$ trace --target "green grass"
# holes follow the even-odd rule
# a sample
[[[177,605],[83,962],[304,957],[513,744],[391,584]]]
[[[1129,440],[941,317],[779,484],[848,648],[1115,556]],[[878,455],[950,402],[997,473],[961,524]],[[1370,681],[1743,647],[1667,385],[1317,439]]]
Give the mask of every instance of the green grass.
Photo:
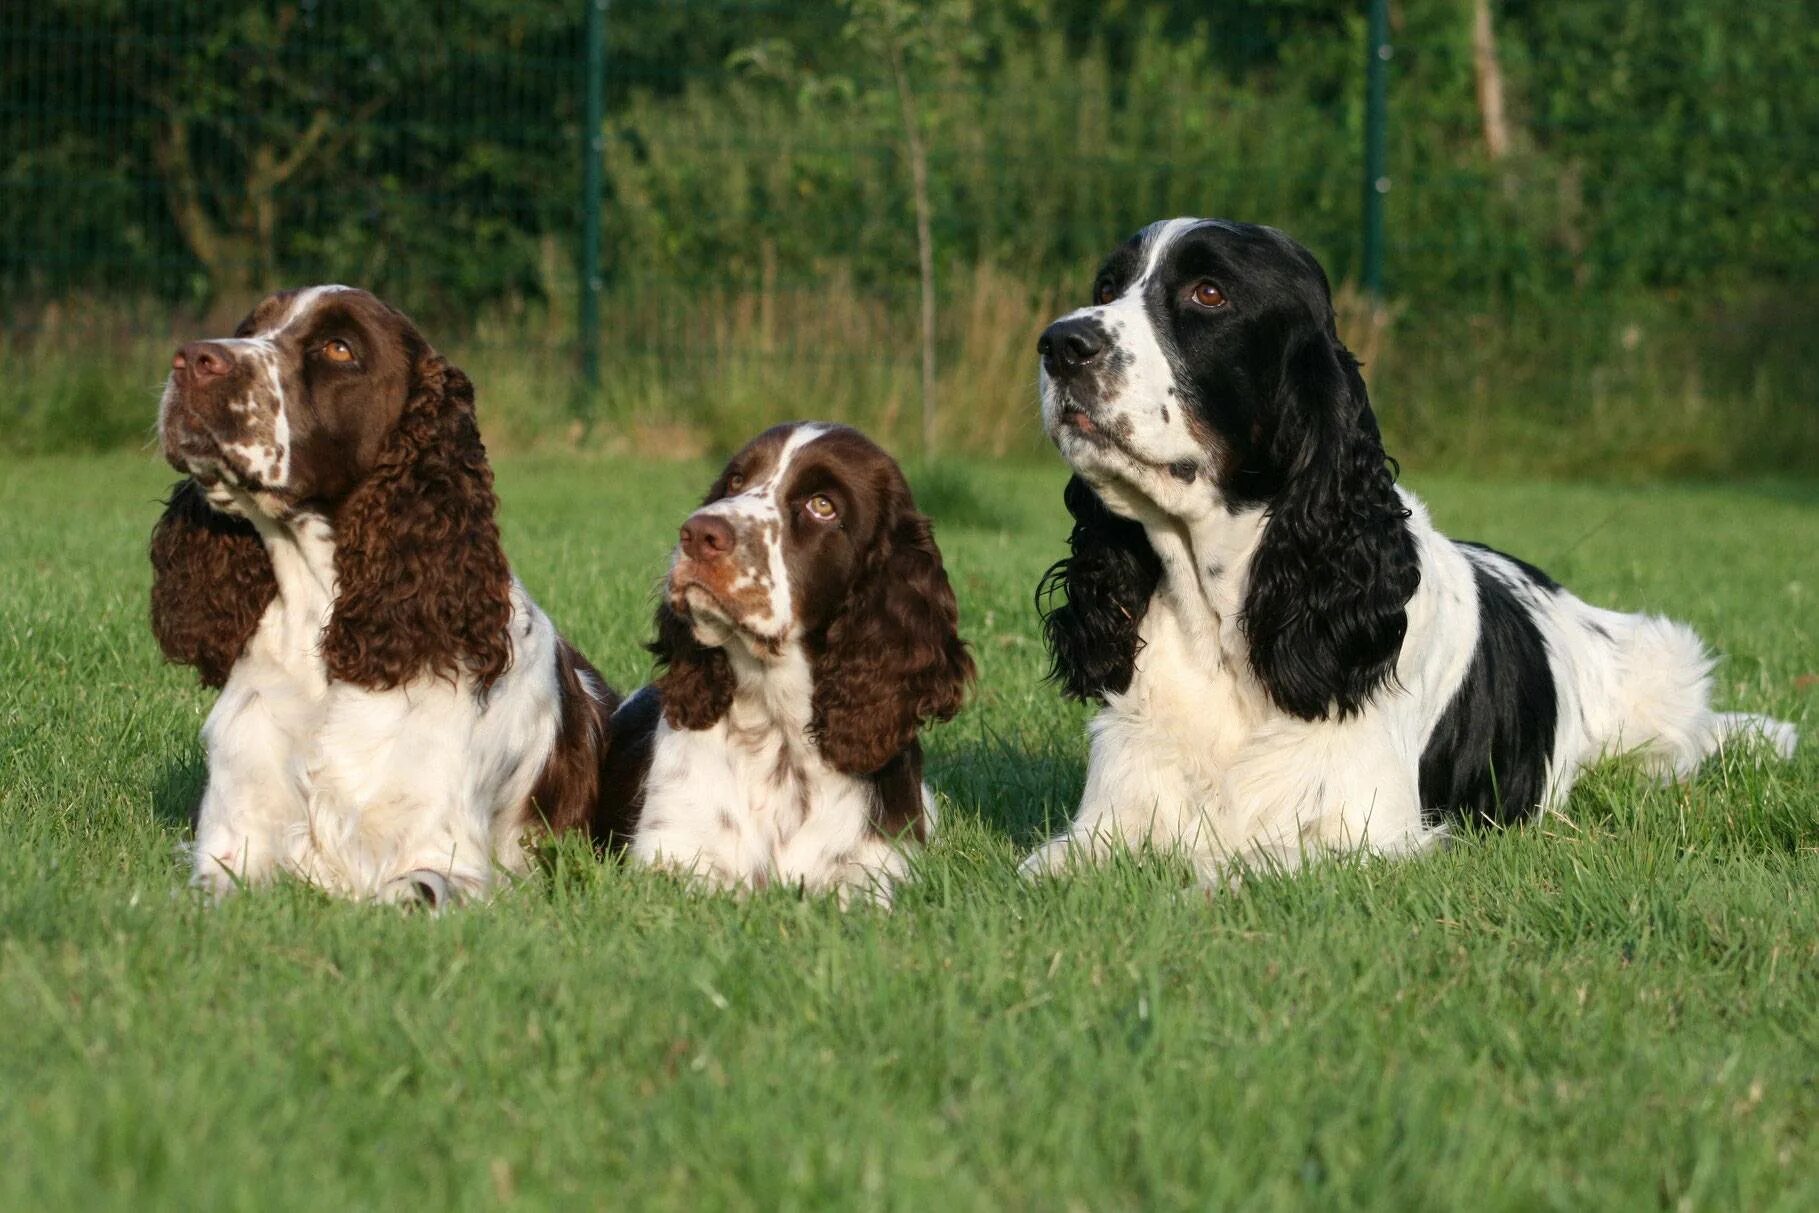
[[[0,464],[0,1208],[585,1206],[607,1208],[1811,1208],[1819,1205],[1819,765],[1812,743],[1786,768],[1725,761],[1684,789],[1649,789],[1619,765],[1585,780],[1562,820],[1462,842],[1412,863],[1336,863],[1205,902],[1168,863],[1132,863],[1032,889],[1013,876],[1014,858],[1070,809],[1083,777],[1082,714],[1046,688],[1029,591],[1062,540],[1059,465],[945,465],[915,477],[951,565],[983,676],[975,706],[930,737],[931,779],[948,800],[945,835],[894,912],[851,911],[773,890],[745,900],[699,895],[562,846],[544,875],[487,906],[429,919],[273,888],[209,909],[184,892],[174,852],[201,775],[196,733],[211,699],[185,671],[162,667],[145,626],[145,542],[167,474],[144,455]],[[1597,601],[1686,617],[1724,652],[1719,699],[1817,726],[1819,490],[1809,484],[1624,489],[1418,480],[1446,529],[1515,548]],[[676,521],[706,481],[702,467],[518,456],[500,464],[505,530],[517,570],[565,629],[621,688],[641,680],[648,603]]]

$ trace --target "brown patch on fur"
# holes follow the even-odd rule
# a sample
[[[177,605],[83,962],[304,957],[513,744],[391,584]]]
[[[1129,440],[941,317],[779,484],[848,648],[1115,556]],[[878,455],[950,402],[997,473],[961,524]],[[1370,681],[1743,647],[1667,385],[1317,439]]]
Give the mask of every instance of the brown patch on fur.
[[[196,668],[202,684],[219,689],[226,680],[276,592],[276,582],[265,546],[249,522],[217,511],[208,504],[203,488],[191,478],[176,483],[153,533],[149,552],[154,574],[150,598],[151,627],[165,657],[171,662]]]
[[[561,716],[556,740],[532,791],[526,810],[531,823],[541,822],[552,835],[589,826],[597,811],[604,758],[603,750],[610,743],[610,719],[619,701],[591,664],[565,640],[560,642],[556,661],[560,690]]]
[[[922,797],[922,754],[919,741],[912,740],[910,744],[873,776],[876,801],[871,827],[886,840],[926,843],[932,832],[932,824]]]
[[[595,844],[611,852],[621,851],[629,844],[642,818],[645,784],[652,756],[655,731],[664,709],[657,687],[646,686],[626,699],[611,716],[609,723],[609,740],[601,759],[597,805],[593,821]]]
[[[656,609],[656,638],[649,647],[656,658],[660,672],[653,685],[661,700],[663,716],[674,729],[699,730],[711,727],[731,706],[735,680],[726,654],[720,648],[708,648],[695,639],[689,624],[665,602]]]

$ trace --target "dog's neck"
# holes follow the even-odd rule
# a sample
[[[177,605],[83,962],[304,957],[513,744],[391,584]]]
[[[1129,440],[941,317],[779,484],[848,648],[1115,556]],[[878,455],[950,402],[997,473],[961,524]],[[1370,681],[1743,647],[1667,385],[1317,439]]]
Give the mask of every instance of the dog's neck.
[[[285,651],[314,652],[332,613],[336,594],[335,549],[333,530],[329,520],[319,513],[305,510],[276,513],[257,496],[238,488],[228,488],[232,512],[247,519],[256,530],[271,560],[277,591],[273,606],[268,608],[267,625],[277,629],[273,638]]]

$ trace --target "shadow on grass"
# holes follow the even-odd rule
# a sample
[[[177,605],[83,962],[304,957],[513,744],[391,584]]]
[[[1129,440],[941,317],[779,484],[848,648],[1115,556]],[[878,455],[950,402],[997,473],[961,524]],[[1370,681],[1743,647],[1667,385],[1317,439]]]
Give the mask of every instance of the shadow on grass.
[[[1030,849],[1065,826],[1071,820],[1084,783],[1085,753],[1065,753],[1059,748],[1046,752],[1035,752],[989,736],[940,753],[930,761],[927,773],[928,784],[947,801],[953,817],[971,821],[1007,839],[1018,852]]]
[[[160,775],[152,794],[152,806],[154,817],[161,825],[179,827],[188,832],[193,832],[197,812],[206,780],[206,763],[202,754],[196,753],[169,762]]]

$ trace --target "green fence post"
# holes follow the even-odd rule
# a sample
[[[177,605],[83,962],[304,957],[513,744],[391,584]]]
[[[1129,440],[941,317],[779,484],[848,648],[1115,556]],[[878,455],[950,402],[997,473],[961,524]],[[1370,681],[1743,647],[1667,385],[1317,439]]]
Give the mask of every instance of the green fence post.
[[[1388,0],[1368,0],[1367,79],[1365,126],[1363,213],[1363,278],[1365,288],[1375,301],[1383,299],[1384,227],[1384,197],[1390,187],[1386,161],[1387,77],[1392,50],[1389,38]]]
[[[601,212],[603,191],[605,28],[608,0],[588,0],[585,49],[586,97],[585,108],[581,251],[578,331],[582,380],[586,394],[584,411],[592,414],[599,377],[599,298],[601,287]]]

